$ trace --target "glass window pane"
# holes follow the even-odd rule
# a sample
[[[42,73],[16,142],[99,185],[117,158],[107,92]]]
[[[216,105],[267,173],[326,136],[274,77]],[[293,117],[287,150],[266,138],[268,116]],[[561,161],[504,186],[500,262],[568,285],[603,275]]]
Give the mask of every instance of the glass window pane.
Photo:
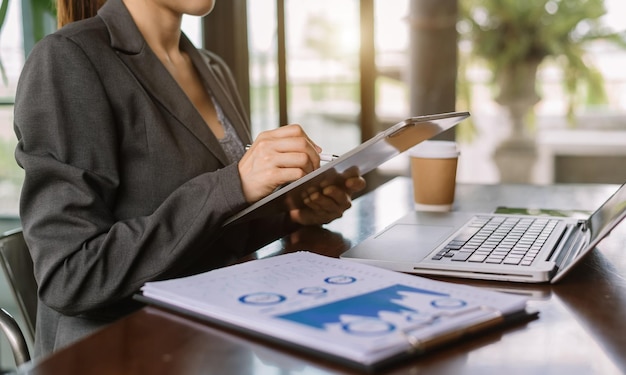
[[[10,1],[5,22],[1,30],[0,47],[0,61],[4,70],[4,74],[0,83],[0,213],[1,225],[9,217],[17,217],[19,213],[18,208],[20,191],[23,180],[23,171],[16,163],[14,157],[14,151],[17,141],[13,129],[13,105],[17,83],[24,61],[24,56],[20,2]],[[8,228],[0,225],[1,230]]]
[[[0,97],[2,101],[12,103],[15,93],[17,83],[24,61],[23,35],[22,30],[20,2],[14,1],[9,2],[6,18],[1,30],[0,47],[0,61],[4,70],[6,80],[0,81]],[[2,127],[6,126],[3,120]]]
[[[303,1],[294,0],[285,2],[288,97],[288,116],[290,122],[300,123],[323,148],[334,153],[343,153],[360,143],[359,117],[360,113],[360,74],[359,70],[360,24],[359,18],[360,2],[355,0],[333,0]],[[392,3],[378,0],[375,4],[375,28],[376,62],[379,74],[376,80],[376,112],[384,126],[408,115],[409,94],[406,82],[406,72],[408,68],[408,0],[397,0]],[[248,2],[250,58],[251,102],[252,134],[278,126],[277,37],[276,0],[257,0]]]
[[[289,1],[285,2],[287,66],[287,109],[289,122],[301,124],[315,141],[328,152],[339,153],[346,151],[357,145],[360,140],[358,117],[360,110],[359,81],[359,2],[355,0],[323,1]],[[277,127],[279,119],[278,96],[277,33],[276,0],[256,0],[248,2],[250,58],[251,109],[252,131],[255,136],[261,131]]]
[[[277,37],[276,0],[256,0],[248,2],[249,71],[250,81],[251,130],[254,137],[262,131],[278,127],[279,114],[278,107],[277,44]]]
[[[358,116],[360,112],[359,57],[360,36],[359,15],[359,0],[327,0],[309,1],[293,0],[286,3],[287,65],[288,87],[289,121],[301,124],[315,141],[326,151],[339,154],[349,150],[360,143],[360,136]]]
[[[194,45],[199,48],[202,47],[202,38],[201,17],[185,15],[183,15],[181,29]]]
[[[374,3],[375,8],[374,12],[375,18],[374,32],[376,53],[376,64],[378,72],[376,83],[376,113],[384,128],[410,115],[409,110],[409,90],[407,80],[409,64],[408,60],[409,34],[408,26],[409,0],[394,0],[393,2],[377,0]]]

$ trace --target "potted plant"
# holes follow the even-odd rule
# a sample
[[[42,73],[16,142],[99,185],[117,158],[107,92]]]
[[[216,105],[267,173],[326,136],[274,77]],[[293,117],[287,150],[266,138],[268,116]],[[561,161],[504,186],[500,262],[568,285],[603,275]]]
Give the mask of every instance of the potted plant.
[[[585,58],[586,48],[590,43],[601,39],[616,43],[622,46],[626,45],[620,35],[602,26],[601,18],[606,12],[603,0],[460,0],[460,23],[461,37],[471,42],[471,56],[484,63],[492,73],[492,81],[496,90],[495,101],[507,109],[512,127],[510,135],[496,150],[495,160],[501,172],[501,181],[525,182],[530,181],[535,155],[534,139],[528,130],[526,119],[540,98],[536,88],[537,72],[541,64],[548,60],[560,67],[563,73],[563,82],[569,105],[567,115],[571,118],[583,92],[600,100],[604,95],[602,75]],[[466,85],[461,91],[462,96],[469,97],[469,90]]]

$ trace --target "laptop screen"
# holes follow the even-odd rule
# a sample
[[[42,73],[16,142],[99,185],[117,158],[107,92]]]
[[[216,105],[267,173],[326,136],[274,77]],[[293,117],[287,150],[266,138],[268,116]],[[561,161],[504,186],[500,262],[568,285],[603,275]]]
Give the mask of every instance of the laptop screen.
[[[588,228],[586,232],[590,234],[589,243],[585,248],[578,251],[565,267],[561,268],[551,282],[554,283],[562,279],[566,273],[588,253],[597,246],[598,243],[612,231],[626,216],[626,182],[598,209],[592,214],[587,222]]]
[[[590,241],[590,247],[594,246],[612,230],[626,215],[626,184],[623,184],[597,211],[593,213],[589,219],[589,223],[591,236]]]

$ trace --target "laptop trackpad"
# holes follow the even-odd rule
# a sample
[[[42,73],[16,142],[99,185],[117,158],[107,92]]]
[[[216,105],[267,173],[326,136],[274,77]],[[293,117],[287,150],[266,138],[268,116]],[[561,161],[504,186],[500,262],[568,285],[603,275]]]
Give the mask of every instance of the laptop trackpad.
[[[397,224],[390,227],[386,230],[375,237],[377,240],[381,240],[387,245],[386,248],[391,252],[397,252],[397,256],[409,255],[413,260],[417,260],[421,259],[427,255],[433,250],[454,231],[455,227],[451,226],[419,225],[421,224]]]

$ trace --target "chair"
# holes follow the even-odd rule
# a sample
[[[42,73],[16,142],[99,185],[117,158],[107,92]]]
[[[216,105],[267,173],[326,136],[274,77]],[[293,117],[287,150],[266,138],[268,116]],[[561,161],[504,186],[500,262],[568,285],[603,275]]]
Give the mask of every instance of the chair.
[[[16,366],[18,366],[31,360],[28,347],[24,336],[19,326],[13,317],[4,309],[0,308],[0,329],[5,335],[11,347],[13,354]]]
[[[37,285],[34,277],[33,264],[21,229],[17,229],[9,232],[5,232],[0,241],[0,263],[5,274],[10,288],[15,298],[18,307],[24,318],[30,339],[34,341],[37,304]],[[15,337],[16,345],[11,344],[17,362],[18,358],[29,358],[27,346],[26,353],[20,353],[24,348],[18,343],[20,334],[23,338],[21,331],[11,316],[6,311],[0,314],[0,326],[11,342],[11,337]],[[14,326],[9,320],[13,320]]]

